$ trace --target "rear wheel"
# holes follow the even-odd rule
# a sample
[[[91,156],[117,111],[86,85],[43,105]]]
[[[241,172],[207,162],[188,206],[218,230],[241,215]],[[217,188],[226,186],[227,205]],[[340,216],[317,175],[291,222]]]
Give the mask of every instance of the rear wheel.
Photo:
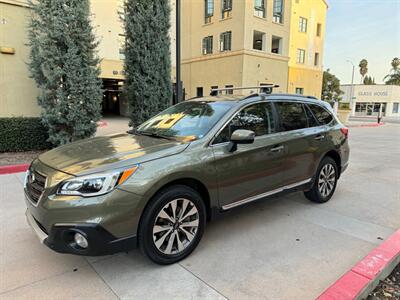
[[[161,264],[169,264],[177,262],[190,254],[197,246],[203,234],[206,220],[205,207],[201,197],[196,191],[189,187],[181,185],[175,185],[159,192],[144,211],[139,230],[139,245],[143,253],[156,263]]]
[[[312,188],[304,193],[306,197],[310,200],[314,202],[321,203],[327,202],[333,195],[336,188],[338,176],[338,168],[335,161],[330,157],[325,157],[321,162],[318,168],[314,182]]]

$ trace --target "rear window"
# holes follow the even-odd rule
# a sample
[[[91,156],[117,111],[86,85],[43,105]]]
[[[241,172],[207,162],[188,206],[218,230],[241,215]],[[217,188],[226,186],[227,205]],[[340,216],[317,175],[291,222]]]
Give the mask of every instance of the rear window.
[[[304,106],[306,113],[308,121],[308,127],[316,127],[320,125],[319,123],[312,112],[311,111],[309,107],[306,106],[308,105],[304,105]]]
[[[308,104],[309,107],[318,121],[320,125],[325,125],[331,122],[333,118],[333,117],[330,112],[329,112],[321,106],[313,104]]]
[[[288,131],[300,129],[308,127],[307,117],[302,103],[288,102],[277,102],[275,103],[280,119],[281,131]]]

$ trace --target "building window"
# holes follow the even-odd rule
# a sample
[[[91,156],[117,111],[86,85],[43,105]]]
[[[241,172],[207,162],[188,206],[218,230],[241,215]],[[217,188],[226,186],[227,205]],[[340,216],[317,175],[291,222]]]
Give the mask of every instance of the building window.
[[[196,92],[196,96],[199,97],[203,97],[203,87],[197,87]]]
[[[283,0],[274,0],[273,5],[273,21],[277,23],[283,23]]]
[[[232,0],[222,0],[222,19],[223,19],[227,18],[231,16],[232,6]]]
[[[321,36],[321,24],[319,23],[318,22],[317,27],[316,35],[319,37]]]
[[[204,38],[203,37],[202,48],[202,52],[204,55],[208,54],[212,54],[213,50],[213,36],[209,36]]]
[[[393,103],[392,113],[399,113],[399,103]]]
[[[318,66],[319,64],[319,54],[317,51],[314,56],[314,66]]]
[[[253,49],[256,50],[265,51],[265,39],[266,41],[265,35],[266,37],[265,33],[257,31],[254,31],[253,34]]]
[[[228,95],[229,93],[229,95],[233,94],[233,90],[231,89],[230,90],[226,90],[226,94]],[[233,85],[225,85],[225,88],[229,89],[228,88],[233,88]]]
[[[299,17],[299,31],[302,32],[307,32],[307,19],[302,17]]]
[[[272,35],[271,51],[272,53],[281,54],[282,52],[282,39],[281,37],[273,36]]]
[[[304,88],[302,88],[296,87],[295,92],[295,94],[298,94],[303,95],[304,93]]]
[[[119,58],[122,60],[126,59],[125,58],[125,49],[126,39],[125,35],[121,34],[119,34],[118,37],[119,53]]]
[[[264,0],[254,0],[254,16],[261,17],[261,18],[265,18],[265,9]]]
[[[230,31],[225,32],[221,33],[220,38],[220,50],[221,52],[225,51],[229,51],[231,50],[232,32]]]
[[[205,0],[205,22],[206,24],[211,22],[212,17],[214,12],[214,0]]]
[[[297,53],[296,62],[300,64],[304,64],[305,62],[305,50],[303,49],[297,49]]]

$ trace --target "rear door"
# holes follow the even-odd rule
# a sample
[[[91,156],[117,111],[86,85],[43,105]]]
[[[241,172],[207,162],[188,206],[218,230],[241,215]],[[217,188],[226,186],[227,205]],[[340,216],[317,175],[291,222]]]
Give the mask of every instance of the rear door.
[[[314,137],[319,135],[318,126],[310,127],[315,124],[309,124],[306,108],[304,104],[298,101],[278,101],[273,104],[275,104],[279,117],[280,130],[282,135],[282,143],[285,149],[285,155],[286,155],[284,164],[285,168],[284,177],[285,186],[290,185],[300,185],[309,181],[313,176],[316,157],[318,156],[317,152],[319,151],[314,142]]]
[[[217,173],[220,204],[223,208],[227,209],[247,201],[252,198],[275,189],[281,186],[283,181],[283,170],[284,153],[280,135],[277,131],[277,126],[275,114],[271,103],[265,102],[261,102],[249,105],[242,109],[227,123],[216,137],[212,145]],[[233,152],[229,152],[229,142],[231,134],[235,129],[245,129],[254,131],[256,135],[255,140],[253,144],[242,144],[237,146],[237,150]]]
[[[335,120],[331,113],[328,110],[317,104],[307,103],[306,106],[308,110],[312,115],[315,119],[319,126],[312,128],[313,132],[312,139],[310,140],[312,144],[316,149],[316,157],[314,169],[314,173],[315,173],[321,159],[324,154],[333,149],[333,145],[335,145],[335,136],[331,135],[332,130],[331,126],[335,124]]]

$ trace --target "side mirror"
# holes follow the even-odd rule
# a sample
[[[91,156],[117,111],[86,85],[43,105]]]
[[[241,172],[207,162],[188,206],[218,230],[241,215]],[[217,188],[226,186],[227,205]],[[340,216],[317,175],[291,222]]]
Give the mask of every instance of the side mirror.
[[[236,129],[232,134],[230,139],[231,143],[231,147],[230,152],[233,152],[237,150],[237,144],[249,144],[253,143],[255,138],[255,134],[254,131],[241,129]]]

